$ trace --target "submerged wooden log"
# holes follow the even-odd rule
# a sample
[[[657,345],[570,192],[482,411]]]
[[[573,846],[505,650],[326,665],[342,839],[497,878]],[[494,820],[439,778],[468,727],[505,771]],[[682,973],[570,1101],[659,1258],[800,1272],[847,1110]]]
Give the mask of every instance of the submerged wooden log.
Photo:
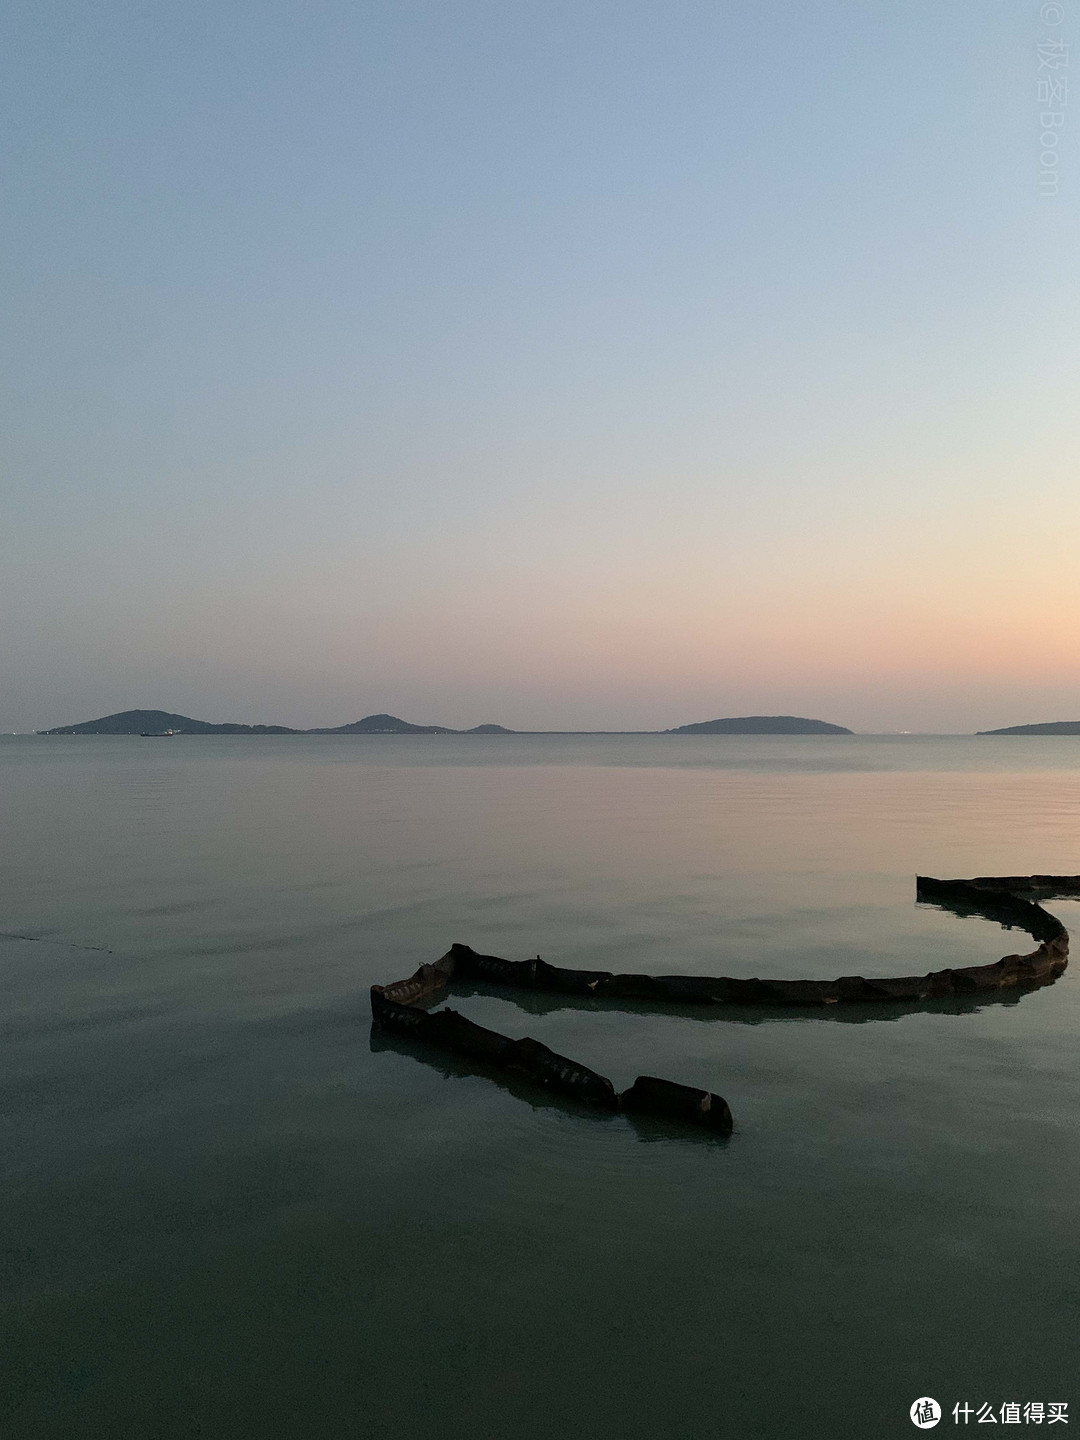
[[[537,958],[518,962],[481,954],[457,942],[435,964],[423,965],[408,979],[371,988],[372,1018],[376,1028],[426,1043],[486,1067],[523,1076],[546,1089],[603,1109],[664,1116],[726,1137],[733,1131],[731,1111],[721,1096],[657,1077],[640,1075],[629,1089],[617,1095],[611,1080],[527,1037],[515,1040],[478,1025],[451,1009],[432,1011],[421,1007],[443,994],[454,979],[553,993],[677,1005],[809,1007],[847,1003],[906,1002],[1040,986],[1054,981],[1068,965],[1069,937],[1064,925],[1037,902],[1055,897],[1080,897],[1080,876],[1030,876],[951,880],[917,877],[917,899],[965,915],[980,915],[1028,933],[1039,942],[1034,952],[1004,956],[993,964],[942,969],[919,976],[873,978],[856,975],[827,980],[651,975],[561,968]]]
[[[377,987],[381,995],[402,1005],[414,1005],[441,993],[445,988],[455,972],[455,962],[451,957],[446,956],[433,964],[422,964],[412,976],[384,987]]]
[[[610,1109],[618,1109],[618,1098],[611,1080],[528,1037],[515,1040],[476,1024],[452,1009],[429,1013],[390,995],[398,986],[371,986],[373,1022],[381,1029],[405,1035],[494,1068],[512,1070],[526,1076],[546,1088],[584,1102]]]
[[[1030,954],[1006,956],[991,965],[949,968],[920,975],[892,977],[844,976],[829,980],[686,976],[561,969],[539,959],[519,962],[478,954],[466,945],[454,944],[439,963],[461,977],[544,991],[677,1004],[807,1006],[884,1001],[913,1001],[942,996],[998,990],[1012,986],[1035,986],[1056,978],[1067,966],[1069,942],[1066,928],[1036,901],[1013,894],[1014,889],[1045,898],[1080,895],[1080,877],[1036,876],[1028,877],[980,877],[974,881],[917,878],[917,899],[968,914],[980,914],[1011,928],[1022,928],[1041,943]]]
[[[656,1115],[686,1121],[726,1136],[733,1132],[733,1119],[727,1103],[718,1095],[652,1076],[639,1076],[631,1087],[619,1096],[620,1108],[628,1112]]]

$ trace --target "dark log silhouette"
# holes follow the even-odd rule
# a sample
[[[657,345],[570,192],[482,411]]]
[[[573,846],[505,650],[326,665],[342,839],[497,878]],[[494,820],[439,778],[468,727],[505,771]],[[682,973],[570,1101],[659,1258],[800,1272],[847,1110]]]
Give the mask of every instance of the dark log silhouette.
[[[476,953],[468,945],[454,944],[438,962],[422,966],[408,979],[371,988],[373,1024],[379,1029],[437,1047],[492,1070],[513,1073],[554,1092],[602,1109],[656,1115],[683,1121],[726,1137],[734,1126],[728,1104],[718,1095],[652,1076],[639,1076],[629,1089],[617,1095],[611,1080],[527,1037],[515,1040],[475,1024],[453,1010],[430,1011],[421,1007],[442,995],[453,980],[540,992],[677,1005],[816,1007],[872,1001],[898,1003],[1033,988],[1054,982],[1068,964],[1069,938],[1065,927],[1038,902],[1055,897],[1080,897],[1080,876],[1033,875],[949,880],[917,877],[917,900],[967,915],[979,915],[1030,934],[1039,943],[1032,953],[1007,955],[993,964],[941,969],[924,975],[881,978],[846,976],[826,981],[637,974],[560,968],[537,958],[518,962]]]

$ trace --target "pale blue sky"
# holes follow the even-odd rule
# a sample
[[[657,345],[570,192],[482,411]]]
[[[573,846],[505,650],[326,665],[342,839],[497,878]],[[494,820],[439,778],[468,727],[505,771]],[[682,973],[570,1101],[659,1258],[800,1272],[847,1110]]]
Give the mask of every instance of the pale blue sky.
[[[453,725],[662,727],[729,713],[795,711],[866,729],[967,729],[1080,715],[1077,285],[1080,90],[1061,133],[1061,193],[1040,197],[1036,43],[1048,33],[1076,39],[1072,14],[1050,33],[1034,3],[599,3],[70,3],[16,0],[2,23],[1,102],[10,145],[3,224],[4,494],[0,730],[45,727],[133,706],[160,706],[205,718],[335,725],[376,709]]]

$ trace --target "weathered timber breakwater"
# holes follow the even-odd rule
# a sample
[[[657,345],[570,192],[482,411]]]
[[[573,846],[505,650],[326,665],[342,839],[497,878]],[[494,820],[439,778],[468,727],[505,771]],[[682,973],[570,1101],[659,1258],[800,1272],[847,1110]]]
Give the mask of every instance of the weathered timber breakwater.
[[[528,1037],[516,1040],[478,1025],[449,1008],[433,1013],[417,1007],[439,996],[455,977],[475,979],[477,972],[469,970],[465,956],[474,956],[469,947],[456,945],[434,965],[424,965],[408,979],[385,986],[370,987],[374,1026],[446,1050],[489,1069],[521,1075],[546,1089],[606,1110],[658,1114],[686,1121],[725,1136],[730,1134],[734,1125],[729,1107],[720,1096],[655,1077],[640,1075],[629,1089],[618,1095],[610,1079]]]
[[[828,980],[772,980],[574,970],[551,965],[539,958],[517,962],[477,953],[466,945],[456,944],[436,963],[422,966],[409,979],[370,988],[374,1027],[459,1055],[485,1069],[514,1073],[553,1091],[603,1109],[657,1115],[687,1122],[724,1136],[733,1129],[731,1111],[721,1096],[657,1077],[641,1076],[620,1095],[609,1079],[529,1038],[513,1039],[478,1025],[451,1009],[432,1011],[422,1008],[443,995],[454,980],[592,998],[615,998],[678,1005],[807,1007],[870,1002],[912,1002],[943,997],[1035,988],[1055,981],[1068,965],[1069,935],[1063,924],[1040,905],[1042,900],[1080,896],[1080,876],[1034,875],[947,880],[917,877],[917,900],[967,915],[979,915],[1028,933],[1040,943],[1031,953],[1006,955],[993,964],[936,970],[923,975],[867,979],[857,975]]]

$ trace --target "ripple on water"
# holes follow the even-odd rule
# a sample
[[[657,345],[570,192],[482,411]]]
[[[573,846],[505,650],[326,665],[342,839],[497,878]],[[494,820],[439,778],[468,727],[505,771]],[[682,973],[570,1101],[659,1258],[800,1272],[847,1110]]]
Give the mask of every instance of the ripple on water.
[[[516,1085],[496,1098],[476,1092],[476,1100],[485,1112],[483,1128],[463,1127],[473,1135],[459,1157],[470,1176],[466,1181],[475,1220],[517,1247],[530,1247],[538,1227],[546,1233],[570,1226],[578,1237],[574,1244],[605,1243],[615,1225],[627,1241],[647,1241],[657,1219],[654,1205],[627,1205],[627,1197],[642,1192],[661,1195],[664,1211],[677,1211],[701,1185],[701,1166],[723,1166],[737,1137],[728,1141],[667,1122],[589,1109]],[[493,1087],[497,1082],[473,1076],[471,1085]],[[467,1105],[469,1082],[463,1081],[462,1103]]]

